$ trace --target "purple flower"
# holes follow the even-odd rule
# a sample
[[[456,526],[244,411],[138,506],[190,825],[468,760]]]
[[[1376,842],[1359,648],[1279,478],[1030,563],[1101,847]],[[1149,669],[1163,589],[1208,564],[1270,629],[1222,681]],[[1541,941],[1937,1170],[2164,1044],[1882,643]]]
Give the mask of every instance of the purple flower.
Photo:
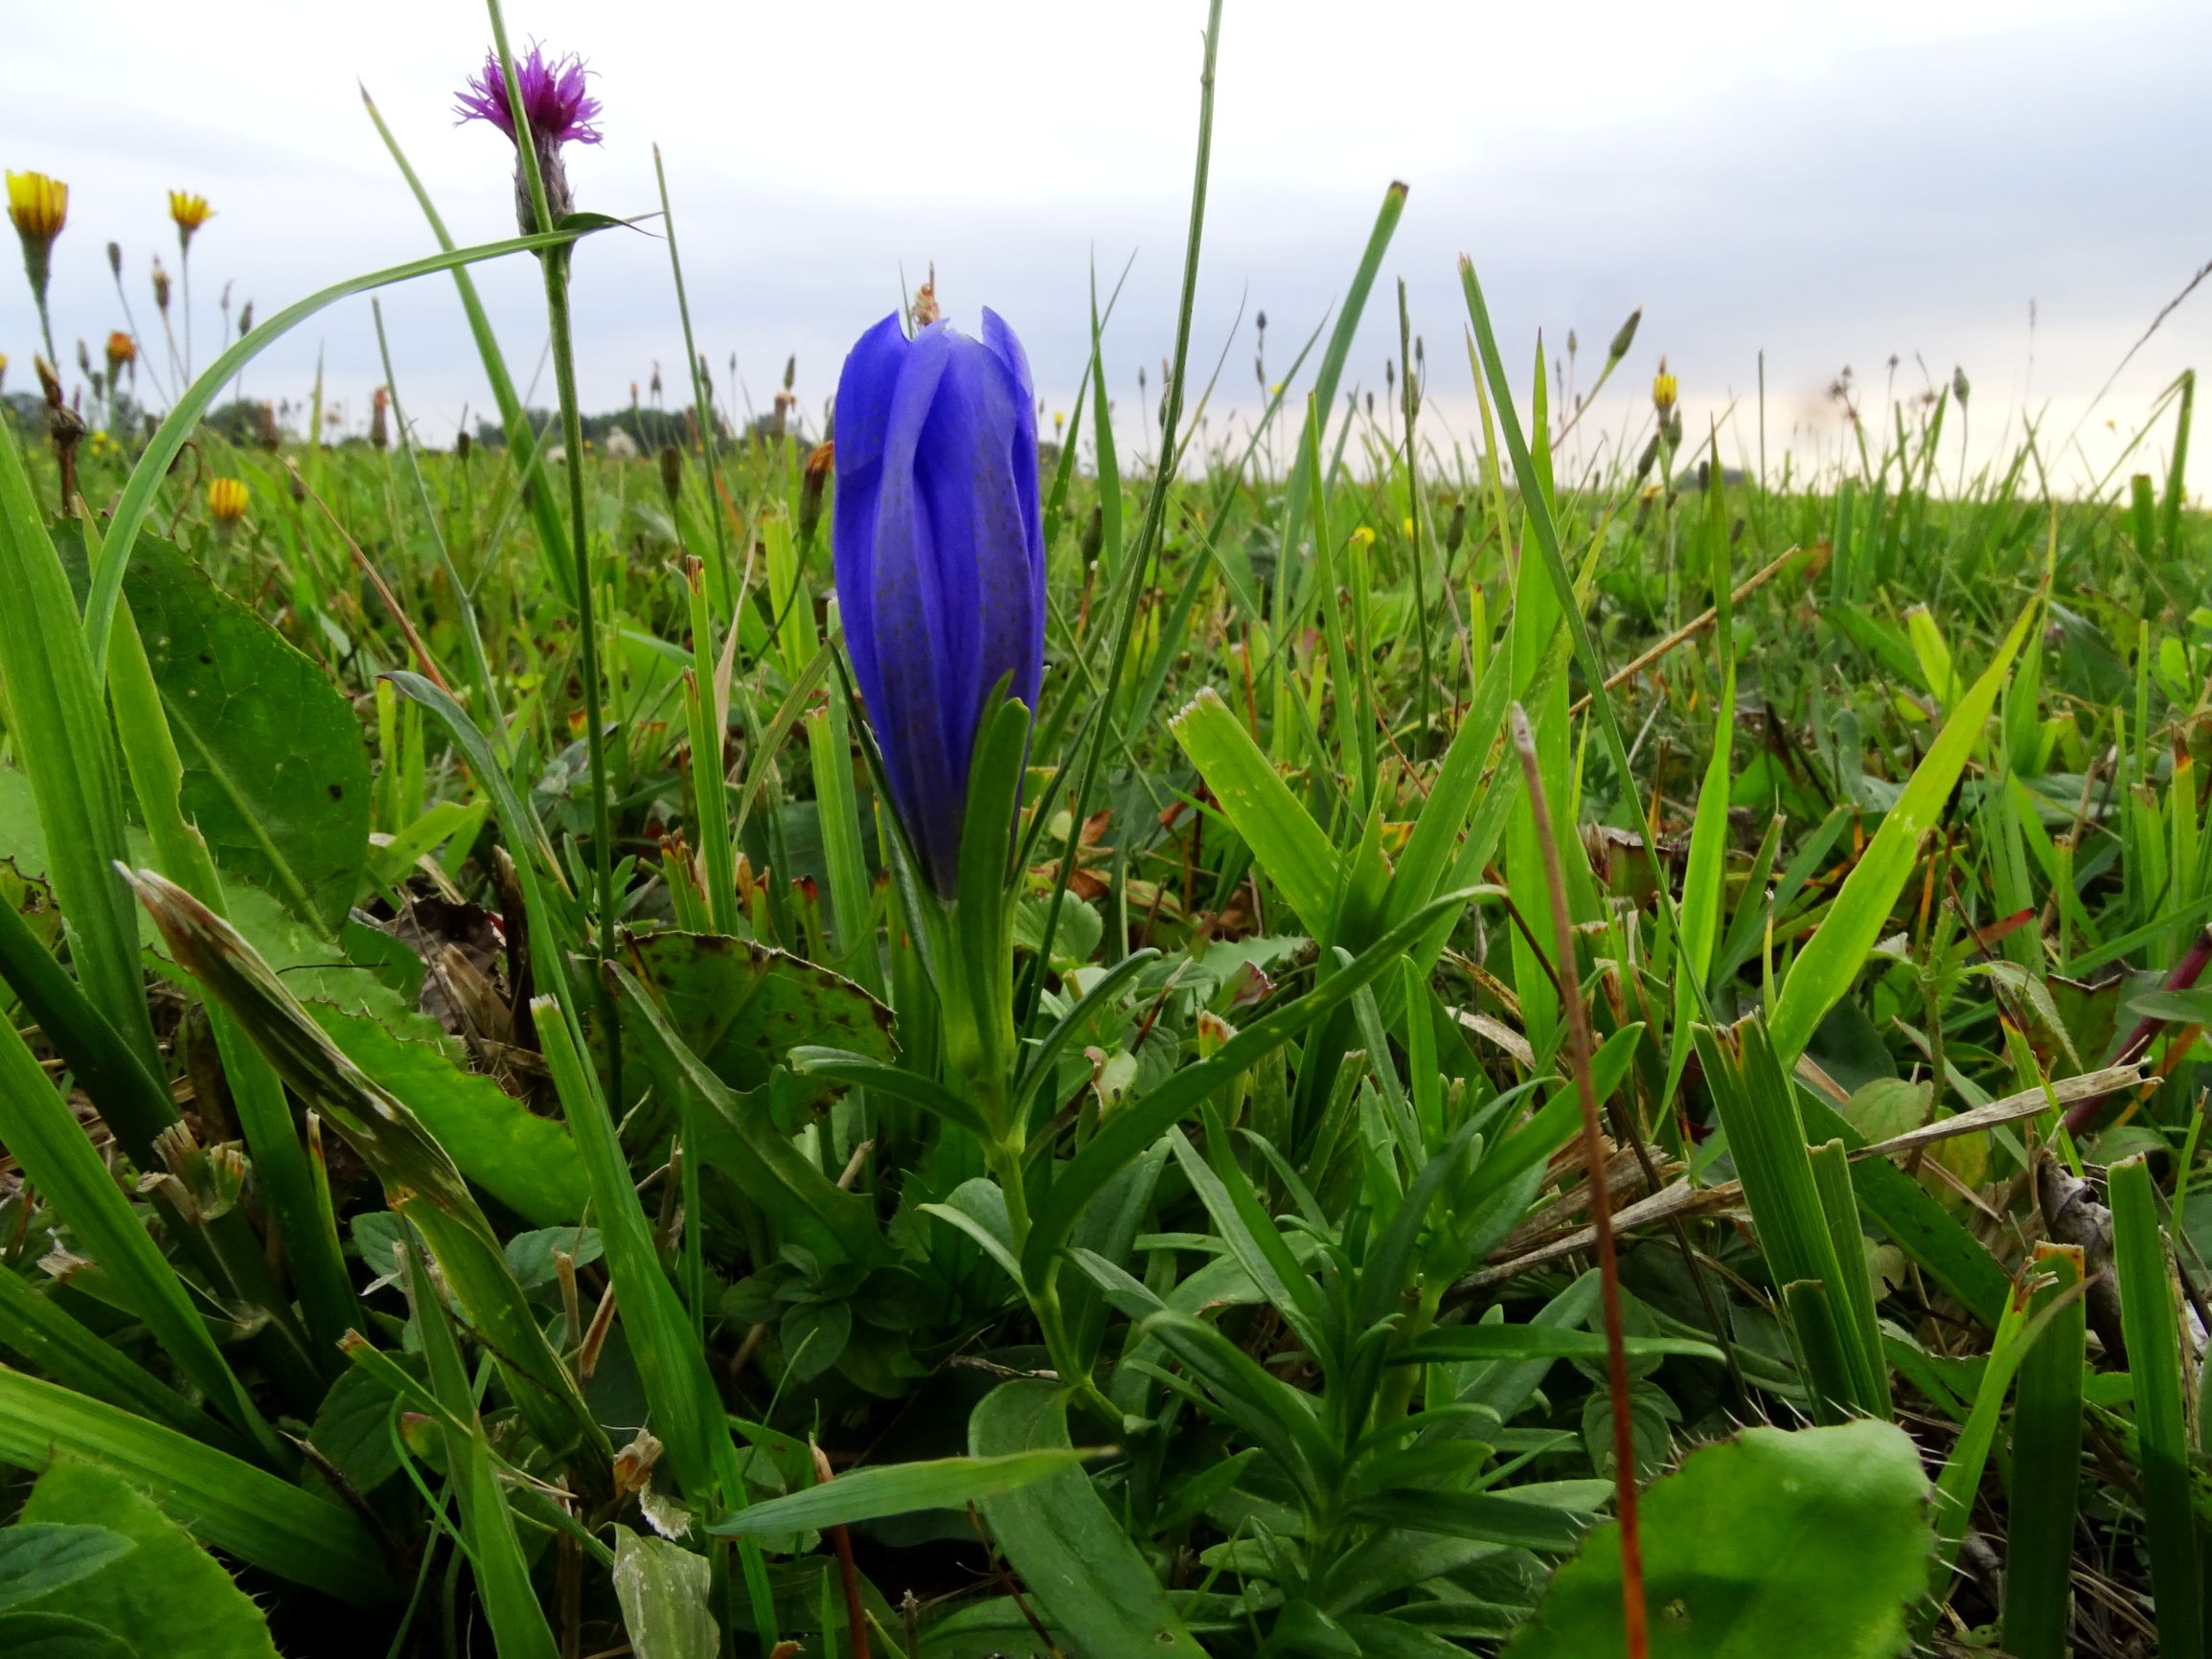
[[[557,224],[575,210],[560,152],[565,143],[600,144],[603,135],[592,124],[602,105],[586,89],[586,70],[577,55],[548,60],[536,43],[515,64],[515,75],[553,222]],[[460,125],[475,119],[487,121],[513,142],[517,139],[497,51],[491,51],[479,74],[456,96]],[[514,187],[518,228],[527,236],[538,230],[523,156],[517,145]]]
[[[992,693],[1010,675],[1010,695],[1035,710],[1043,672],[1045,579],[1033,386],[1023,349],[1006,323],[987,307],[980,343],[935,322],[908,341],[895,313],[861,336],[844,365],[836,399],[834,575],[850,656],[882,756],[894,806],[932,888],[944,898],[954,896],[972,748]]]
[[[600,143],[603,135],[591,124],[600,113],[601,103],[586,91],[586,72],[579,55],[548,60],[535,42],[526,56],[515,62],[515,73],[530,128],[541,144]],[[484,67],[459,94],[455,108],[462,125],[471,120],[488,121],[514,143],[516,136],[505,81],[496,50],[489,51]]]

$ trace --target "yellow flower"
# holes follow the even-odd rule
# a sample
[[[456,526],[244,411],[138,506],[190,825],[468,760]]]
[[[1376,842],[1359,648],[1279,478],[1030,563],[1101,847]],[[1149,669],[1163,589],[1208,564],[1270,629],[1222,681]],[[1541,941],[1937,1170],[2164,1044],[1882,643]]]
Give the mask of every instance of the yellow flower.
[[[129,334],[121,330],[113,330],[108,338],[105,352],[111,375],[117,370],[134,363],[137,355],[135,342]]]
[[[1374,531],[1367,526],[1360,526],[1353,531],[1348,542],[1353,548],[1362,550],[1372,546],[1376,538]]]
[[[187,239],[215,215],[204,195],[172,190],[169,193],[170,215],[179,231],[181,238]]]
[[[249,504],[248,492],[243,482],[233,478],[217,477],[211,482],[208,491],[208,508],[211,515],[218,525],[234,524],[243,516]]]
[[[1409,542],[1414,538],[1414,520],[1409,516],[1402,519],[1402,537]]]
[[[1656,411],[1663,416],[1672,411],[1678,396],[1678,384],[1676,376],[1666,369],[1666,360],[1662,357],[1653,383],[1653,398]]]
[[[49,245],[58,235],[66,222],[68,185],[38,172],[10,172],[6,174],[9,216],[27,244]]]

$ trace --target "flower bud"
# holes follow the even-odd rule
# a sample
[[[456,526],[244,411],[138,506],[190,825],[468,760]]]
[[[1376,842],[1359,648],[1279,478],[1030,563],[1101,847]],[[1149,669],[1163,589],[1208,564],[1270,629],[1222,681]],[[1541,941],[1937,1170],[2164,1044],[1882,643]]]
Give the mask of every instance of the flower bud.
[[[802,472],[798,531],[802,545],[810,544],[819,525],[825,486],[832,469],[834,452],[834,441],[826,441],[810,451]]]
[[[1608,347],[1608,364],[1625,358],[1631,347],[1641,319],[1641,306],[1632,311],[1614,335]]]
[[[233,525],[244,516],[249,504],[249,495],[244,484],[236,478],[218,477],[210,482],[207,494],[208,509],[211,518],[219,526]]]
[[[672,443],[661,446],[657,456],[660,478],[673,513],[680,496],[683,465],[681,452],[677,445]]]

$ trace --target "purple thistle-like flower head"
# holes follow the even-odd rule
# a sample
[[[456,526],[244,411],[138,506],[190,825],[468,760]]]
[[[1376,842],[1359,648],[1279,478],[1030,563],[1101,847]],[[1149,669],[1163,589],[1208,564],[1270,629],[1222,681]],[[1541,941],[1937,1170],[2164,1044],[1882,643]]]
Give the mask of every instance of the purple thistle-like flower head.
[[[600,144],[603,135],[592,124],[601,111],[601,102],[586,90],[586,70],[578,55],[548,59],[535,42],[526,56],[515,60],[516,77],[531,130],[541,145]],[[457,96],[456,112],[462,122],[486,120],[514,143],[516,135],[500,63],[496,51],[489,51],[484,67]]]
[[[986,308],[980,341],[934,322],[908,340],[895,313],[863,334],[844,364],[836,401],[834,574],[849,654],[882,757],[894,805],[931,886],[943,898],[954,896],[972,748],[995,687],[1010,680],[1010,694],[1035,711],[1043,670],[1045,581],[1033,389],[1023,348],[1002,319]]]

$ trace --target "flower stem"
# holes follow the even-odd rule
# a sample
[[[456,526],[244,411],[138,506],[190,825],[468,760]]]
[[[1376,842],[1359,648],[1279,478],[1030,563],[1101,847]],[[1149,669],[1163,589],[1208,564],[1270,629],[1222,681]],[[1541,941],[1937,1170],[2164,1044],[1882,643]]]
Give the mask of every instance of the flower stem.
[[[612,960],[616,916],[613,886],[612,834],[606,780],[599,657],[582,470],[582,444],[575,375],[568,287],[569,249],[564,247],[542,253],[550,338],[566,451],[581,659],[592,802],[596,888],[594,938],[602,965]],[[531,131],[498,0],[488,0],[488,11],[514,125],[515,148],[538,231],[550,232],[555,228],[536,135]],[[620,1034],[604,972],[593,974],[607,1040],[610,1105],[622,1111]]]

